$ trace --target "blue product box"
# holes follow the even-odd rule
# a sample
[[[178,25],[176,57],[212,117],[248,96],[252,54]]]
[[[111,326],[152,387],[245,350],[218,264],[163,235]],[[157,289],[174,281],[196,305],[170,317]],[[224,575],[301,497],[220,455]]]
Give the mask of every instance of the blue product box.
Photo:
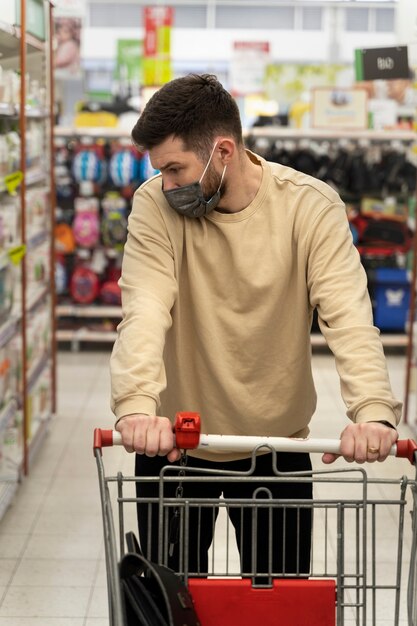
[[[374,317],[374,324],[382,330],[404,331],[408,318],[408,314],[410,302],[410,284],[409,271],[402,269],[381,268],[376,270],[373,274],[374,283],[372,291],[373,295]]]

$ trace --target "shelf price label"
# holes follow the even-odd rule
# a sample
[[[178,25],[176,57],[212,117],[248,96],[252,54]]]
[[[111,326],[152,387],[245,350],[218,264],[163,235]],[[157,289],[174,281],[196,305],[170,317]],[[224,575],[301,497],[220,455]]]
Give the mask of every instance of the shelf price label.
[[[17,171],[7,175],[4,179],[4,183],[7,190],[10,195],[16,195],[16,190],[21,183],[23,179],[23,171]]]
[[[8,255],[12,263],[17,266],[21,263],[26,253],[26,245],[22,244],[13,248],[8,251]]]

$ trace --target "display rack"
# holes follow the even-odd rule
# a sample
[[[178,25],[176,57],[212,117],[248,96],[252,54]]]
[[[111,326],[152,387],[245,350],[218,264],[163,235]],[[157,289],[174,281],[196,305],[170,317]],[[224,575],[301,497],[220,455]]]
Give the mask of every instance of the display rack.
[[[336,144],[346,151],[351,151],[356,153],[369,154],[376,150],[388,147],[398,151],[399,157],[414,148],[416,140],[416,133],[409,130],[389,130],[377,131],[373,130],[313,129],[298,129],[283,127],[263,126],[265,127],[254,127],[245,133],[246,143],[256,151],[276,146],[284,150],[305,152],[314,144],[323,147],[322,154],[334,150]],[[381,323],[381,337],[384,347],[405,349],[408,343],[406,319],[408,311],[404,310],[404,326],[400,329],[385,329]],[[347,189],[341,189],[335,184],[343,200],[349,205],[360,204],[357,199],[362,195],[358,191]],[[411,274],[411,251],[401,255],[405,274]],[[320,333],[312,333],[312,346],[321,346],[325,344],[324,339]],[[414,208],[407,223],[411,235],[415,228]],[[377,300],[370,288],[373,305]],[[408,193],[409,197],[414,195],[414,189]],[[368,278],[374,274],[370,270]],[[392,291],[397,291],[395,285]]]
[[[303,129],[298,129],[290,127],[282,127],[265,126],[261,127],[255,127],[245,131],[245,136],[248,137],[282,140],[300,140],[305,139],[310,140],[314,139],[340,141],[341,139],[345,139],[355,141],[369,141],[373,142],[392,141],[412,142],[416,140],[416,133],[409,130],[388,130],[378,131],[370,129],[362,130],[326,129],[317,129],[313,128]]]
[[[0,208],[1,230],[0,253],[1,290],[0,349],[1,353],[0,380],[2,388],[0,412],[0,518],[4,514],[24,476],[29,473],[34,459],[42,445],[50,420],[56,409],[56,365],[54,261],[54,181],[52,156],[54,115],[52,71],[52,5],[49,0],[40,0],[43,11],[40,22],[42,32],[37,35],[27,32],[29,4],[26,0],[19,0],[19,25],[0,22],[0,64],[3,72],[0,93],[0,134],[2,149],[0,184]]]
[[[73,351],[78,351],[81,344],[105,344],[114,343],[116,336],[116,326],[121,319],[122,311],[119,303],[111,305],[100,301],[99,294],[92,303],[76,303],[69,292],[69,284],[71,280],[71,270],[80,265],[90,266],[91,256],[98,250],[104,253],[109,263],[121,263],[122,246],[116,246],[116,250],[106,247],[100,234],[96,245],[85,248],[77,243],[74,249],[58,255],[64,258],[64,263],[71,265],[66,277],[67,289],[63,295],[59,294],[56,310],[57,322],[56,338],[60,344],[70,344]],[[82,196],[83,186],[74,176],[73,166],[77,147],[80,151],[84,143],[87,150],[96,146],[102,147],[105,156],[101,155],[101,166],[105,174],[106,182],[90,181],[91,188],[86,197],[97,197],[101,221],[103,199],[108,192],[113,193],[126,201],[126,218],[130,209],[131,200],[134,190],[141,182],[137,178],[123,187],[112,182],[110,174],[110,164],[112,148],[122,142],[124,150],[134,150],[130,140],[130,130],[117,128],[70,128],[57,126],[54,131],[57,152],[64,146],[72,146],[72,155],[64,166],[61,161],[57,164],[58,210],[61,211],[60,180],[67,180],[69,192],[63,203],[65,207],[62,212],[67,214],[61,219],[74,230],[73,226],[76,214],[76,202]],[[89,259],[84,262],[82,252],[86,258],[90,255]],[[63,177],[59,176],[63,168]],[[138,158],[143,157],[137,152]],[[102,275],[99,279],[102,285]]]
[[[405,386],[403,412],[403,419],[417,434],[417,350],[416,343],[417,325],[416,321],[417,305],[417,237],[414,237],[413,248],[413,257],[410,302],[410,308],[408,320],[406,357],[406,363]],[[417,176],[416,179],[416,187],[415,196],[417,204]]]
[[[407,147],[415,141],[415,133],[405,130],[379,131],[370,130],[358,131],[305,129],[301,130],[287,127],[272,127],[268,126],[248,129],[244,131],[245,140],[249,147],[256,142],[271,143],[298,143],[307,145],[311,142],[354,142],[360,150],[365,151],[376,144],[389,143]],[[57,338],[59,342],[70,343],[73,350],[78,350],[81,343],[112,343],[116,337],[115,326],[121,318],[121,308],[101,306],[97,303],[93,306],[60,304],[56,307],[58,320],[65,323],[61,329],[58,325]],[[71,141],[81,140],[102,142],[129,139],[130,133],[129,129],[111,128],[87,128],[55,127],[55,137]],[[382,340],[385,347],[404,349],[407,344],[407,337],[406,332],[395,332],[383,331]],[[325,341],[321,333],[312,333],[312,346],[316,348],[325,347]],[[109,321],[107,328],[99,329],[99,322],[104,319]],[[74,327],[71,330],[71,320]]]

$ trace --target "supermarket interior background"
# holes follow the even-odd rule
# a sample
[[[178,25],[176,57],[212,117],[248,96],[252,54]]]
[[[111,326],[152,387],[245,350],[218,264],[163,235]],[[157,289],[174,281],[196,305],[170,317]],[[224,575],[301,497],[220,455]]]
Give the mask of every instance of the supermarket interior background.
[[[375,325],[380,329],[394,393],[404,404],[400,435],[417,439],[417,352],[416,293],[417,239],[415,235],[417,187],[417,0],[183,0],[152,3],[144,0],[1,0],[0,21],[0,626],[101,626],[109,624],[103,534],[97,474],[92,451],[93,427],[111,428],[109,358],[121,317],[120,272],[131,201],[137,187],[156,173],[146,153],[138,153],[129,135],[151,94],[171,79],[191,73],[214,73],[235,98],[242,118],[246,146],[271,161],[282,163],[333,185],[345,202],[352,235],[367,273]],[[315,322],[311,334],[314,375],[319,402],[312,424],[312,436],[338,437],[346,419],[333,359]],[[106,471],[133,474],[133,457],[120,448],[104,452]],[[392,459],[368,468],[370,476],[415,475],[406,461]],[[388,594],[379,604],[377,624],[392,624]],[[404,600],[398,624],[417,623],[407,621]],[[405,552],[411,549],[411,534],[404,538]],[[395,555],[386,559],[386,570],[395,565]]]

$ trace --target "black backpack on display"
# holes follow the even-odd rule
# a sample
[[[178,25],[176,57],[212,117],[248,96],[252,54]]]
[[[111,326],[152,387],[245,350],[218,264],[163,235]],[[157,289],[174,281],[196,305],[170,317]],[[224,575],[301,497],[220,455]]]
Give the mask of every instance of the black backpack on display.
[[[119,567],[122,599],[124,609],[126,626],[200,626],[195,610],[192,598],[187,588],[178,574],[164,566],[150,562],[141,554],[135,535],[127,532],[126,539],[129,552],[122,557]]]

